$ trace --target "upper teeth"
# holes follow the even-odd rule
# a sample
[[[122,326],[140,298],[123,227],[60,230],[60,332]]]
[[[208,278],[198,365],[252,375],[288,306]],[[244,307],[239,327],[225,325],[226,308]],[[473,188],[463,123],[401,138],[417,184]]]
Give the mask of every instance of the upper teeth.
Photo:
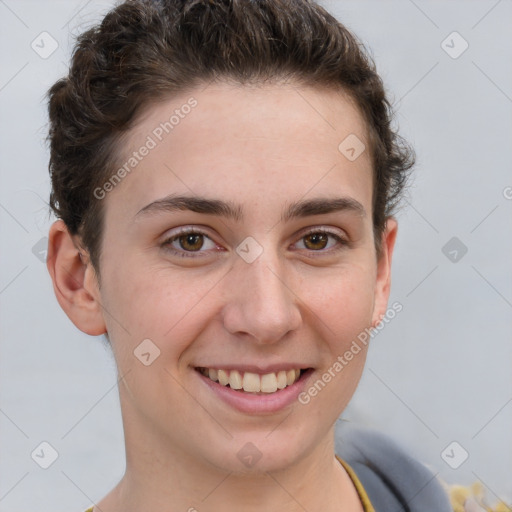
[[[244,372],[242,373],[237,370],[229,370],[206,368],[200,368],[200,372],[214,381],[218,381],[221,385],[225,386],[229,385],[233,389],[238,390],[242,389],[247,392],[255,392],[272,393],[296,382],[300,375],[300,369],[284,370],[277,372],[260,375],[252,372]]]

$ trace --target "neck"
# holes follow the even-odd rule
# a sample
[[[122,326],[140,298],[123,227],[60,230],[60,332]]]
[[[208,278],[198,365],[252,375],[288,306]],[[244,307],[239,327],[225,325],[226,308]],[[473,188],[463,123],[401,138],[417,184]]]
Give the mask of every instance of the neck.
[[[307,510],[321,510],[325,512],[362,512],[361,504],[351,479],[334,455],[334,426],[325,437],[312,451],[282,470],[241,473],[229,472],[216,467],[200,456],[190,454],[171,444],[168,439],[136,421],[129,421],[125,418],[126,471],[119,485],[97,505],[101,512],[133,512],[143,510],[165,512],[187,511],[192,512],[236,511],[253,512],[264,510],[286,512],[303,512]]]

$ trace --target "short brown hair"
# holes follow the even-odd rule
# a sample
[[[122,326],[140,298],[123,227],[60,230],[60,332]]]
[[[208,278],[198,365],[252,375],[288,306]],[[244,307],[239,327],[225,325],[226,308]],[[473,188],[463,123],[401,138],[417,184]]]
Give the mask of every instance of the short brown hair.
[[[397,207],[409,171],[414,163],[414,151],[392,128],[392,110],[374,63],[364,47],[352,33],[313,0],[128,0],[111,10],[101,23],[79,36],[73,54],[68,76],[57,81],[49,90],[50,146],[49,168],[52,182],[50,205],[57,217],[63,219],[71,234],[79,236],[98,275],[103,221],[103,207],[92,191],[107,181],[115,168],[121,147],[120,138],[132,126],[143,109],[152,103],[209,81],[230,80],[240,84],[286,81],[317,87],[330,87],[343,90],[354,100],[367,124],[373,168],[373,221],[376,249],[380,253],[380,243],[386,220]]]

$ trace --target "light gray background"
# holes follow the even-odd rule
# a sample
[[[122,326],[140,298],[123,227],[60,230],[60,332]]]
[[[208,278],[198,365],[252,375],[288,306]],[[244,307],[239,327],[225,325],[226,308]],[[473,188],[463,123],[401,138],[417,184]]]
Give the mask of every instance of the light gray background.
[[[400,227],[393,268],[394,276],[391,300],[403,303],[404,310],[374,339],[362,383],[343,417],[380,429],[399,441],[449,483],[482,482],[492,503],[499,497],[512,502],[512,361],[511,210],[511,176],[512,52],[510,28],[512,5],[511,1],[328,1],[324,4],[370,46],[396,108],[401,132],[417,148],[418,160],[414,181],[399,219]],[[124,451],[113,359],[101,341],[80,333],[59,308],[44,264],[32,251],[46,234],[50,223],[46,203],[50,189],[47,168],[45,90],[66,71],[73,36],[98,20],[112,2],[0,0],[0,88],[1,150],[0,229],[1,401],[0,512],[83,510],[108,492],[123,474]],[[31,452],[43,441],[50,442],[60,456],[46,471],[32,461]],[[448,466],[440,454],[453,440],[469,453],[469,457],[456,471]],[[31,42],[46,30],[60,45],[46,60],[32,50]],[[451,58],[440,45],[455,30],[470,44],[458,59]],[[455,264],[444,255],[441,248],[455,235],[469,249]]]

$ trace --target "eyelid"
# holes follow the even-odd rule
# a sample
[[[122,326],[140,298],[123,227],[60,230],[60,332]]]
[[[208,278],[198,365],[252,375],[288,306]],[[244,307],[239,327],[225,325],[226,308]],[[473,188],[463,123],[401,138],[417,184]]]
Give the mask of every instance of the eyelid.
[[[317,232],[323,233],[330,234],[338,237],[342,239],[347,239],[346,234],[345,236],[339,228],[329,227],[324,226],[326,225],[319,225],[315,226],[310,226],[298,232],[299,239],[300,238],[307,235],[311,233],[319,233]]]

